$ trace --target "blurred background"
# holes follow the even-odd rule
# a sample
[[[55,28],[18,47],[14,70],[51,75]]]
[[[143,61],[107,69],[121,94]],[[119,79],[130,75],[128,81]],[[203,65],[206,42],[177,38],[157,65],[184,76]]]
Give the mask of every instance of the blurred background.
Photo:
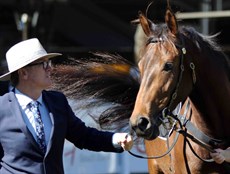
[[[138,15],[138,11],[145,11],[150,2],[153,2],[148,11],[148,17],[157,21],[163,19],[166,6],[166,0],[156,0],[152,1],[148,0],[61,0],[0,0],[0,62],[4,61],[5,57],[5,52],[14,44],[26,38],[38,37],[44,46],[48,51],[57,51],[69,56],[77,58],[87,56],[90,51],[104,51],[112,53],[118,53],[132,61],[134,60],[134,37],[137,27],[129,22],[136,19]],[[218,41],[228,55],[230,51],[230,34],[229,30],[230,26],[229,18],[230,14],[230,0],[170,0],[174,12],[180,12],[180,25],[191,25],[204,34],[213,34],[221,31]],[[211,12],[206,15],[200,12]]]
[[[135,47],[141,39],[141,33],[136,26],[130,23],[132,20],[137,19],[139,10],[145,13],[149,4],[153,2],[147,13],[148,18],[156,22],[160,22],[164,20],[164,16],[166,5],[166,0],[156,0],[152,1],[146,0],[0,0],[0,75],[7,71],[5,59],[5,53],[14,44],[22,40],[34,37],[38,38],[48,52],[59,52],[64,54],[60,59],[64,59],[68,57],[80,58],[89,56],[90,52],[106,52],[119,54],[132,62],[136,62],[136,52]],[[205,35],[210,35],[221,32],[217,39],[217,41],[221,46],[226,54],[230,56],[230,0],[170,0],[173,11],[177,13],[179,25],[187,25],[192,26]],[[147,173],[147,161],[142,159],[136,159],[127,153],[120,155],[91,153],[77,150],[70,144],[66,142],[64,157],[64,161],[66,174],[78,173],[82,174],[86,173],[120,173],[124,174],[135,173]],[[145,153],[141,146],[133,149],[139,153]]]

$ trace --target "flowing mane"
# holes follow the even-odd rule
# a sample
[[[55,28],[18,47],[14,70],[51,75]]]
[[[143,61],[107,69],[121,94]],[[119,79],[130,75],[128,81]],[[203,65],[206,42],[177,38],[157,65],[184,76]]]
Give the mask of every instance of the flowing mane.
[[[52,75],[54,83],[51,89],[62,91],[69,99],[73,99],[77,102],[80,100],[91,101],[89,102],[81,102],[79,107],[86,110],[95,107],[95,108],[108,105],[100,115],[95,115],[95,113],[89,113],[100,125],[102,129],[118,130],[125,129],[129,129],[128,126],[129,118],[133,109],[135,98],[139,88],[139,83],[138,79],[139,73],[136,66],[119,55],[104,53],[94,53],[92,57],[85,59],[69,59],[66,63],[56,66]]]
[[[194,43],[200,51],[201,52],[205,49],[205,50],[207,49],[210,54],[212,54],[216,55],[211,57],[217,59],[222,59],[222,61],[221,61],[224,68],[226,68],[226,70],[230,81],[230,59],[223,51],[220,45],[218,44],[217,43],[217,37],[220,33],[215,34],[210,36],[206,35],[204,35],[198,32],[192,27],[182,27],[180,30],[180,32],[184,34],[190,40],[194,42]],[[204,46],[205,48],[203,48]]]

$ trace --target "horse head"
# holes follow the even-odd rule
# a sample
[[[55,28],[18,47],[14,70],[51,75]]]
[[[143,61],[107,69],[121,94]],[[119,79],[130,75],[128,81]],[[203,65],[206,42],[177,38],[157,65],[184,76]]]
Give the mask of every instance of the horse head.
[[[161,121],[162,111],[166,109],[172,111],[180,101],[184,101],[191,91],[193,83],[191,76],[191,69],[189,64],[184,64],[184,57],[186,53],[184,46],[185,41],[181,39],[181,34],[178,30],[177,20],[170,8],[167,8],[165,16],[165,23],[159,24],[154,23],[141,13],[139,13],[139,21],[142,27],[142,28],[148,39],[138,66],[139,68],[141,81],[139,91],[136,100],[134,109],[130,118],[130,125],[137,135],[146,139],[155,139],[159,134],[159,128]]]

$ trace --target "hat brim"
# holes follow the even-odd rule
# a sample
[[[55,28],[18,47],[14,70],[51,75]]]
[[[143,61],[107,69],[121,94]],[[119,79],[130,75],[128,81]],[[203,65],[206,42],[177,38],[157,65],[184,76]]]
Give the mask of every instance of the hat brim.
[[[1,76],[0,77],[0,81],[9,81],[12,73],[22,68],[35,61],[44,59],[48,59],[52,58],[63,55],[59,53],[49,53],[44,56],[37,58],[34,60],[27,62],[24,64],[20,66],[16,69],[13,71],[8,72]]]

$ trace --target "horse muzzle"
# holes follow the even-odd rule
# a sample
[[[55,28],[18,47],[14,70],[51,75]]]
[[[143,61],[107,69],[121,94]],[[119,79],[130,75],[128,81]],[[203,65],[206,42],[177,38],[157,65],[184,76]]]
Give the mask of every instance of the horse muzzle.
[[[150,119],[148,117],[142,116],[138,116],[137,119],[133,120],[130,120],[130,127],[133,132],[135,132],[138,137],[141,137],[148,140],[152,140],[156,138],[159,134],[159,129],[157,124],[152,123]]]

